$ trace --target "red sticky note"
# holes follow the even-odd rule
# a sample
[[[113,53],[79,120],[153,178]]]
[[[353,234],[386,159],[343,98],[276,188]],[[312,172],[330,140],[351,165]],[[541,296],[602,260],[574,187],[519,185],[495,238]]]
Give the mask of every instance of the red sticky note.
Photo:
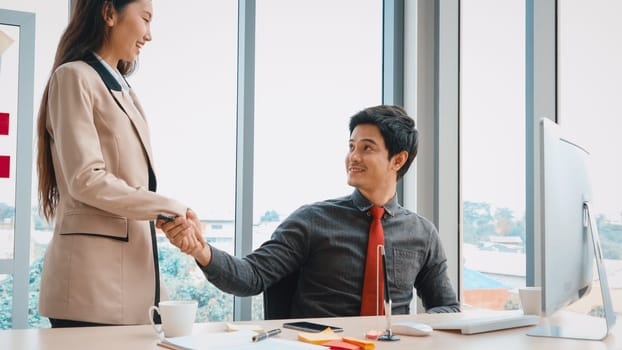
[[[8,135],[9,133],[9,114],[0,112],[0,135]]]
[[[331,350],[359,350],[363,349],[360,346],[342,341],[343,340],[333,340],[322,344],[322,346],[328,347]]]
[[[10,170],[10,156],[0,156],[0,178],[9,178]]]

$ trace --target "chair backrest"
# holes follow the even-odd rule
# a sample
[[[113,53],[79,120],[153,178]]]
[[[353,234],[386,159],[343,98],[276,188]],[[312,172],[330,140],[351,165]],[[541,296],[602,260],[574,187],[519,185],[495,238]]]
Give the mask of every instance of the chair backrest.
[[[266,320],[294,318],[291,314],[291,310],[294,294],[297,288],[299,274],[299,270],[287,276],[263,291],[264,313],[264,319]]]

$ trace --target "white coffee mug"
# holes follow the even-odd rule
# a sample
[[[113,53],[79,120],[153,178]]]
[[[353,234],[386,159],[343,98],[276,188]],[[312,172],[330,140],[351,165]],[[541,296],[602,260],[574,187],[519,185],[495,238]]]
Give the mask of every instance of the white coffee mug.
[[[192,300],[188,301],[180,301],[173,300],[169,301],[162,301],[156,306],[151,306],[148,312],[150,321],[154,329],[159,336],[172,337],[183,336],[192,334],[192,329],[196,314],[197,306],[197,301]],[[161,325],[155,324],[153,320],[154,313],[156,310],[161,317]]]
[[[541,315],[541,287],[524,287],[519,289],[519,295],[524,315]]]

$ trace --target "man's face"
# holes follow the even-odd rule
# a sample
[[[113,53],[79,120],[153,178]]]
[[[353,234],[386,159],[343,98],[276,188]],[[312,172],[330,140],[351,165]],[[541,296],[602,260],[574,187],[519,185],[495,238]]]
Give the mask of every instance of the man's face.
[[[395,166],[388,156],[388,150],[379,129],[376,125],[368,124],[362,124],[355,127],[351,135],[349,143],[349,151],[345,160],[347,175],[347,181],[349,185],[355,187],[364,192],[387,188],[392,188],[397,183]]]

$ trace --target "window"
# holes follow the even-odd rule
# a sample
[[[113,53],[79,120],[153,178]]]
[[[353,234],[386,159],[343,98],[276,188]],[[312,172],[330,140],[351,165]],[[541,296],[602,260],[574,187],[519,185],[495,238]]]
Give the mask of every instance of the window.
[[[0,155],[0,259],[13,259],[14,255],[15,205],[15,193],[16,179],[15,168],[17,141],[17,116],[18,98],[17,94],[18,78],[20,27],[0,24],[0,50],[5,51],[0,53],[0,94],[3,98],[0,102]]]
[[[296,208],[306,203],[344,195],[353,190],[346,185],[343,160],[347,151],[347,118],[361,109],[381,103],[382,75],[382,0],[329,2],[325,0],[293,5],[286,1],[269,0],[257,4],[256,48],[255,165],[254,247],[267,239],[279,222]],[[237,14],[237,2],[186,2],[184,14],[177,11],[176,2],[154,4],[153,40],[144,47],[137,72],[128,79],[145,109],[150,126],[159,192],[184,202],[196,211],[204,225],[205,239],[218,248],[233,253],[235,203]],[[181,253],[160,235],[159,244],[162,275],[172,297],[178,299],[192,298],[199,301],[198,321],[232,320],[232,297],[207,283],[192,259]],[[3,6],[14,10],[35,12],[37,16],[36,69],[34,105],[37,110],[43,88],[47,80],[58,40],[67,23],[69,1],[11,1]],[[52,228],[35,215],[31,246],[32,274],[36,277],[41,267],[41,259],[52,234]],[[49,326],[48,320],[37,316],[39,280],[35,278],[32,283],[31,303],[31,326]],[[11,298],[1,298],[8,301],[0,305],[1,327],[10,327]],[[9,275],[0,274],[1,295],[12,295]],[[1,197],[10,208],[13,195],[3,187]],[[36,207],[36,180],[33,180],[33,213]],[[13,252],[2,244],[2,259]],[[260,311],[252,317],[262,318]],[[10,58],[6,58],[5,65],[11,64]],[[0,239],[7,239],[3,230]],[[295,187],[296,195],[290,195]]]
[[[0,233],[0,259],[10,259],[21,260],[28,251],[13,249],[17,238],[13,234],[16,215],[23,215],[17,213],[15,209],[18,198],[15,189],[15,179],[17,124],[22,123],[35,125],[33,121],[17,120],[17,100],[23,98],[32,99],[34,112],[38,110],[42,92],[48,78],[58,40],[67,22],[68,14],[68,0],[56,0],[43,2],[30,0],[9,0],[3,2],[0,12],[17,11],[24,13],[32,13],[36,14],[34,69],[34,87],[32,92],[33,96],[17,96],[17,88],[18,60],[22,59],[19,54],[21,30],[16,26],[0,24],[0,30],[9,36],[13,41],[0,58],[0,113],[8,113],[8,135],[1,136],[0,147],[3,151],[2,155],[10,156],[10,169],[9,177],[0,179],[0,207],[3,212]],[[36,179],[33,180],[31,204],[28,215],[32,214],[31,239],[29,243],[29,271],[23,271],[24,275],[16,275],[0,274],[0,328],[8,328],[17,326],[44,327],[49,325],[47,318],[41,318],[38,313],[39,278],[43,253],[51,236],[51,228],[43,222],[37,212]],[[25,315],[13,315],[13,305],[19,302],[27,302],[28,314],[23,326],[16,324],[16,320],[21,319]],[[26,277],[30,282],[28,289],[23,294],[13,287],[13,282]],[[21,274],[24,267],[20,264],[13,273]],[[0,267],[5,266],[10,260],[0,261]],[[37,173],[33,171],[33,179]],[[23,140],[26,135],[21,135]],[[19,82],[26,84],[30,82]]]
[[[153,40],[145,46],[141,54],[139,68],[129,79],[136,91],[150,124],[151,136],[159,192],[184,203],[194,210],[204,224],[205,239],[214,246],[233,254],[235,182],[236,120],[237,1],[186,1],[154,2],[154,19],[151,26]],[[208,283],[192,258],[182,253],[168,241],[163,234],[158,237],[162,278],[169,290],[171,299],[193,299],[198,301],[197,322],[232,320],[233,297]]]
[[[558,2],[558,122],[567,130],[571,131],[580,144],[585,145],[591,155],[591,171],[593,191],[593,202],[608,279],[615,312],[621,312],[622,286],[622,210],[620,178],[622,178],[622,166],[618,160],[622,144],[619,135],[622,125],[620,118],[622,108],[619,103],[619,97],[622,93],[619,83],[622,78],[622,50],[613,39],[622,36],[622,26],[618,15],[622,10],[622,4],[615,1],[598,0],[587,6],[582,2],[574,0]],[[599,284],[595,283],[589,296],[570,306],[573,310],[596,313],[602,304]]]
[[[461,1],[460,33],[460,103],[462,155],[463,259],[464,303],[472,306],[496,309],[513,309],[519,307],[517,289],[525,285],[525,55],[525,3],[518,0],[500,2],[492,0]]]
[[[285,0],[265,0],[257,3],[256,40],[255,152],[254,185],[254,248],[269,238],[277,224],[302,205],[349,194],[353,189],[347,186],[344,161],[348,145],[348,122],[351,115],[369,106],[381,104],[382,98],[382,1],[375,0],[321,1],[292,2]],[[260,306],[254,305],[253,318],[262,318]],[[256,298],[254,304],[262,301]]]

